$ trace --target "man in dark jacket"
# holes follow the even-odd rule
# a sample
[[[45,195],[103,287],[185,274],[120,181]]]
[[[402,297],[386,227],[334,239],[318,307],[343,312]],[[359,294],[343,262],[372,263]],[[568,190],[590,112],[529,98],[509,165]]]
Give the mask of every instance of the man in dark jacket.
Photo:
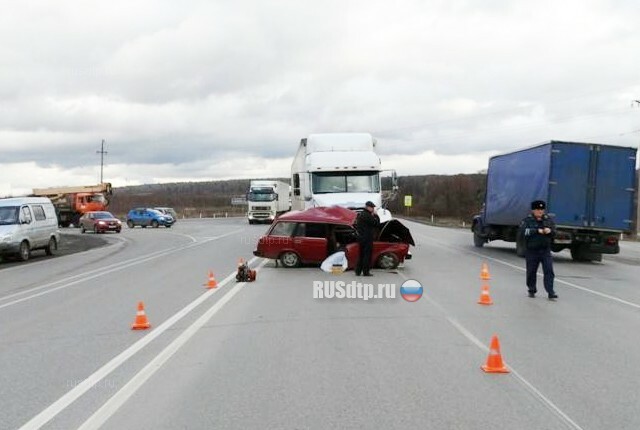
[[[378,215],[374,213],[375,205],[373,202],[369,201],[365,205],[365,209],[358,214],[356,221],[356,229],[358,233],[359,253],[359,257],[355,271],[356,276],[364,275],[365,276],[373,276],[370,272],[371,260],[373,247],[374,231],[379,226],[380,222]]]
[[[519,230],[520,240],[524,240],[525,246],[526,270],[526,284],[528,288],[528,296],[534,298],[537,291],[536,283],[538,265],[542,264],[544,279],[544,286],[549,298],[554,300],[558,297],[554,291],[554,275],[552,258],[551,253],[551,245],[556,231],[555,224],[551,218],[545,213],[546,205],[544,201],[536,200],[531,203],[531,213],[521,222]]]

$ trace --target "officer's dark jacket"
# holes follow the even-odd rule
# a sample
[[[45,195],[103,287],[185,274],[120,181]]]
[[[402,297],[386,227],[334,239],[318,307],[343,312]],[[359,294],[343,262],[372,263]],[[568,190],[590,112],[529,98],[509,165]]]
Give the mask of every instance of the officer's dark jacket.
[[[556,232],[555,222],[546,214],[542,216],[541,220],[537,220],[531,213],[527,217],[522,220],[519,229],[519,235],[521,240],[525,241],[526,249],[535,250],[549,249]],[[546,235],[538,233],[538,229],[542,228],[551,228],[551,234]]]
[[[374,237],[374,232],[376,228],[380,225],[379,217],[375,214],[370,213],[369,211],[365,209],[359,213],[356,219],[355,226],[358,233],[358,241],[373,241]]]

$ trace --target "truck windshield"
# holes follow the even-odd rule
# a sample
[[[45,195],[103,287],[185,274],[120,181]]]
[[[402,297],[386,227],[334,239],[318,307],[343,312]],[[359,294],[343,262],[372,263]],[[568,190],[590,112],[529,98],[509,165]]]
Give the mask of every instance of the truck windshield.
[[[87,202],[105,203],[106,201],[104,195],[100,194],[93,194],[89,196],[87,196]]]
[[[15,206],[8,206],[6,207],[0,207],[0,225],[5,225],[18,224],[19,207]]]
[[[376,193],[380,192],[380,183],[379,172],[375,171],[361,171],[348,173],[336,172],[312,173],[312,191],[317,194],[328,193],[343,193],[347,192],[354,193]]]
[[[249,193],[247,197],[249,201],[259,201],[264,202],[273,201],[276,199],[276,195],[273,191],[273,188],[252,188]]]

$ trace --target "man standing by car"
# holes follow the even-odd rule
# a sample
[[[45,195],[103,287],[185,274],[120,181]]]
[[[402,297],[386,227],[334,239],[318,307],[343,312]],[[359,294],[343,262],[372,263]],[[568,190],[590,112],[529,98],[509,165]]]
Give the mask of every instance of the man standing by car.
[[[365,205],[365,209],[358,214],[355,225],[358,233],[359,252],[359,256],[355,271],[356,276],[374,276],[370,273],[371,259],[373,248],[374,230],[380,225],[380,221],[378,215],[374,213],[375,205],[372,201],[367,201]]]
[[[545,214],[546,205],[544,201],[536,200],[531,203],[531,213],[521,222],[519,233],[525,244],[526,272],[526,282],[529,297],[534,298],[537,291],[536,283],[538,266],[542,263],[544,278],[544,286],[549,298],[554,300],[558,297],[554,291],[554,275],[552,258],[551,253],[551,245],[556,231],[555,224],[548,215]]]

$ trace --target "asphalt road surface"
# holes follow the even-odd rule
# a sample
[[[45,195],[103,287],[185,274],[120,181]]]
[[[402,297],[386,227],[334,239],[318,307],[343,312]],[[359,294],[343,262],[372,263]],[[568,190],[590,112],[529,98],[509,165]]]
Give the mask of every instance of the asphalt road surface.
[[[604,258],[603,263],[574,263],[566,252],[555,256],[557,301],[527,298],[522,260],[516,256],[513,244],[498,242],[474,249],[470,231],[426,226],[408,222],[416,241],[412,260],[396,271],[373,270],[373,278],[356,278],[352,272],[331,276],[314,267],[285,269],[265,260],[252,258],[255,241],[267,228],[238,219],[180,220],[172,229],[126,229],[120,234],[98,236],[108,244],[88,251],[1,267],[0,276],[0,428],[198,429],[633,429],[640,429],[640,288],[640,244],[624,242],[622,254]],[[314,282],[355,280],[394,285],[396,299],[314,299]],[[500,338],[502,356],[511,373],[490,375],[479,368],[487,361],[489,341],[494,334]],[[248,258],[259,273],[256,283],[236,283],[233,278],[238,257]],[[412,303],[400,298],[399,286],[408,279],[418,280],[425,289],[421,299]],[[482,263],[489,264],[492,306],[477,305],[482,283],[479,276]],[[144,301],[151,330],[131,331],[138,301]],[[215,290],[204,287],[211,269],[219,285]]]

